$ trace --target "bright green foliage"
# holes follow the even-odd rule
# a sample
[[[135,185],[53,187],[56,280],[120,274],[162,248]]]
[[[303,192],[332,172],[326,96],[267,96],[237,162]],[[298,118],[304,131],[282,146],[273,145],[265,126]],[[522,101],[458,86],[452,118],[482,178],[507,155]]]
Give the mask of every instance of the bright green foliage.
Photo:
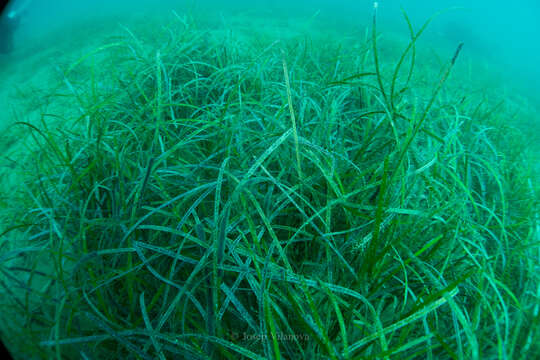
[[[48,100],[70,104],[55,112],[43,111],[40,122],[18,121],[9,131],[32,140],[11,170],[19,185],[3,195],[0,247],[0,299],[3,313],[0,334],[22,358],[77,359],[531,359],[540,356],[537,203],[537,185],[518,131],[511,127],[510,110],[504,102],[497,108],[484,96],[459,93],[459,50],[449,55],[442,70],[419,66],[416,33],[407,18],[411,41],[385,58],[378,33],[354,42],[290,36],[279,40],[256,33],[209,31],[179,17],[151,41],[142,41],[130,30],[63,68],[59,85]]]

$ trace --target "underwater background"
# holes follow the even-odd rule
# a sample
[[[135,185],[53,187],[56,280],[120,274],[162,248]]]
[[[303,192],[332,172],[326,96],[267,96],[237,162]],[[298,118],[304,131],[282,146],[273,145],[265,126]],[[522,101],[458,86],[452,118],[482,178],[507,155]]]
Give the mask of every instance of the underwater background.
[[[0,303],[0,340],[17,359],[540,359],[540,225],[538,214],[540,183],[540,4],[536,1],[449,1],[239,0],[72,1],[12,0],[0,18]]]

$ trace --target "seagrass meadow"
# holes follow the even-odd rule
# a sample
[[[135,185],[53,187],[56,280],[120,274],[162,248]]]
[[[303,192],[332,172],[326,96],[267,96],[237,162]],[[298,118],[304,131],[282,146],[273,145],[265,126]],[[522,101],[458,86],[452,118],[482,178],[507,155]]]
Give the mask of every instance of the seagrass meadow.
[[[191,15],[172,13],[157,20],[144,19],[141,26],[120,26],[67,55],[56,54],[53,70],[39,87],[17,86],[17,106],[2,136],[0,219],[0,336],[16,359],[533,359],[540,357],[540,245],[538,222],[538,170],[530,135],[538,130],[534,108],[516,94],[488,86],[474,71],[482,66],[467,57],[467,43],[435,53],[420,40],[436,17],[414,25],[404,13],[405,34],[387,34],[375,15],[364,31],[329,31],[310,19],[284,24],[250,16],[204,22]]]

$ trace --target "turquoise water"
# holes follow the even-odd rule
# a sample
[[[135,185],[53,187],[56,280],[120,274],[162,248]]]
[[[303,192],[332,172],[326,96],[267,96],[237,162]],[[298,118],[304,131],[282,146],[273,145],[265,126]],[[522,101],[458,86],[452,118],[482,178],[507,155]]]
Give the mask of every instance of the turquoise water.
[[[533,77],[536,83],[540,83],[540,70],[537,65],[540,61],[540,23],[537,19],[540,15],[540,4],[532,0],[516,2],[498,0],[492,1],[461,1],[439,0],[431,1],[411,0],[405,1],[383,0],[378,2],[380,23],[385,25],[386,31],[401,31],[406,30],[401,13],[401,8],[406,10],[414,24],[418,26],[429,17],[439,11],[448,10],[433,22],[427,34],[434,45],[442,42],[465,42],[466,46],[464,50],[484,57],[494,64],[504,66],[508,78],[517,77],[521,85],[529,86]],[[318,12],[320,18],[331,17],[339,23],[366,25],[371,17],[373,2],[365,0],[353,1],[338,0],[334,1],[277,1],[265,0],[243,1],[218,1],[198,0],[176,1],[168,0],[146,1],[104,1],[79,1],[59,0],[54,2],[42,0],[21,0],[13,2],[12,8],[16,9],[28,3],[17,34],[19,46],[54,29],[73,26],[94,17],[114,15],[120,20],[134,12],[166,12],[171,9],[191,10],[203,14],[249,12],[253,14],[266,15],[270,13],[274,16],[284,19],[299,16],[310,16]]]

